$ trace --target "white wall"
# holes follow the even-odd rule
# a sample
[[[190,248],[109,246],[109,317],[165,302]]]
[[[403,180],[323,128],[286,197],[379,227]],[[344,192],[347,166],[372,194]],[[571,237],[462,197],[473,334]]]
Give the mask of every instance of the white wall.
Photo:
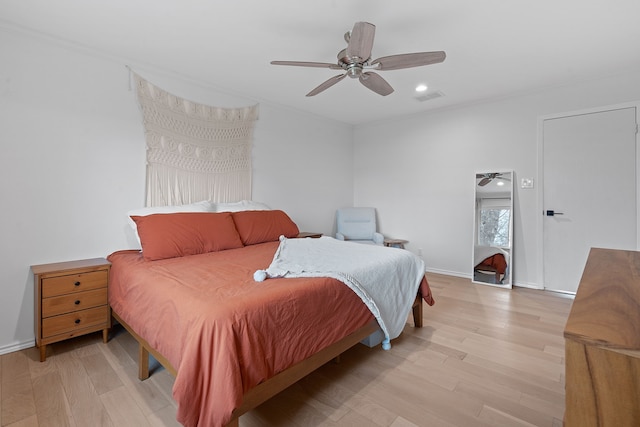
[[[145,179],[145,149],[141,118],[133,92],[129,90],[125,62],[37,37],[0,28],[0,149],[0,192],[2,218],[0,228],[0,354],[33,345],[34,291],[29,265],[105,256],[113,251],[136,246],[126,223],[126,211],[143,206]],[[352,128],[346,125],[261,103],[259,120],[254,133],[253,198],[288,212],[303,230],[332,233],[336,207],[352,204],[353,198],[352,153]],[[259,101],[225,94],[156,71],[139,73],[176,95],[213,105],[226,107],[252,105]]]
[[[378,210],[381,229],[387,236],[410,239],[409,250],[422,249],[429,270],[469,276],[471,260],[474,175],[476,171],[514,169],[517,183],[521,177],[537,177],[537,118],[543,115],[640,100],[640,72],[550,90],[495,102],[432,112],[390,121],[363,125],[355,128],[302,113],[262,103],[254,135],[253,198],[288,212],[303,230],[332,234],[336,207],[374,205]],[[145,152],[141,119],[133,92],[129,91],[126,62],[0,28],[0,194],[2,217],[0,224],[0,354],[33,345],[33,285],[29,265],[102,256],[133,245],[124,213],[144,203]],[[531,191],[515,188],[515,284],[537,286],[537,187]],[[171,92],[196,101],[227,107],[251,105],[259,101],[222,93],[148,68],[140,73]]]
[[[407,247],[417,253],[421,248],[428,270],[470,278],[475,172],[515,170],[514,225],[514,284],[539,288],[541,280],[538,276],[538,185],[531,189],[520,189],[519,184],[521,177],[533,177],[538,184],[537,124],[539,116],[640,100],[640,73],[628,73],[600,80],[578,83],[502,100],[421,114],[385,122],[358,126],[354,133],[354,206],[376,206],[381,230],[385,235],[411,240]]]

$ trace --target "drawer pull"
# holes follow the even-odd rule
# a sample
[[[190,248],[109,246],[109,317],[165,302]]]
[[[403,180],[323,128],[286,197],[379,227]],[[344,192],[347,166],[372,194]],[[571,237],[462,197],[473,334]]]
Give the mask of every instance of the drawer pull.
[[[80,286],[81,282],[79,281],[77,281],[73,284],[77,287]]]
[[[80,319],[76,319],[75,322],[75,324],[78,324],[82,321]]]
[[[76,305],[78,305],[82,302],[79,300],[78,300],[74,301],[75,306]]]

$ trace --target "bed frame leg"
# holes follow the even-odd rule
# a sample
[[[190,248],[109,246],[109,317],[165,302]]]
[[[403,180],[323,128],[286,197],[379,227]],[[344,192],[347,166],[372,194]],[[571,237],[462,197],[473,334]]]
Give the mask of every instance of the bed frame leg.
[[[415,300],[412,307],[414,322],[414,326],[417,328],[422,328],[423,326],[423,308],[422,299],[419,294]]]
[[[146,380],[149,376],[149,352],[140,342],[138,352],[138,376],[139,380]]]

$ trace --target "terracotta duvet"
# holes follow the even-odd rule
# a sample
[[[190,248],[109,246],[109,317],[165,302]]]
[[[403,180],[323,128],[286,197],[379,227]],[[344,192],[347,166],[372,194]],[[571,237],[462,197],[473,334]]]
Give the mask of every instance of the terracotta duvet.
[[[279,242],[269,242],[225,251],[154,261],[144,261],[139,251],[122,251],[111,254],[108,258],[112,263],[108,298],[112,309],[155,349],[165,356],[177,371],[172,395],[178,405],[178,421],[187,426],[220,426],[229,423],[233,409],[240,405],[244,393],[251,388],[349,334],[374,318],[365,305],[350,289],[334,279],[323,278],[303,279],[275,279],[264,282],[254,282],[253,272],[270,264]]]

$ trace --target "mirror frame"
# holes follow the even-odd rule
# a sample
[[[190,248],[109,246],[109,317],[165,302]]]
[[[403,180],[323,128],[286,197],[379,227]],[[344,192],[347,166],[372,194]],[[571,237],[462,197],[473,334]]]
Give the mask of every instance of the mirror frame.
[[[472,256],[471,281],[474,283],[511,289],[513,286],[513,238],[514,206],[513,202],[514,190],[514,181],[515,179],[513,170],[501,170],[493,172],[478,172],[475,174],[474,187],[474,216],[473,233]],[[500,189],[499,193],[508,192],[510,201],[509,206],[510,211],[509,218],[509,245],[507,248],[503,247],[496,247],[496,255],[498,251],[507,252],[505,258],[507,267],[501,280],[497,283],[495,277],[501,273],[495,272],[496,276],[492,276],[492,273],[477,273],[487,276],[487,281],[478,280],[476,276],[476,267],[484,260],[490,257],[492,251],[478,251],[477,248],[481,248],[485,246],[478,245],[479,207],[479,201],[482,197],[479,198],[479,182],[485,177],[490,177],[495,174],[496,176],[487,185],[493,184],[493,180],[497,182],[498,177],[505,175],[510,175],[510,181],[503,179],[501,180],[507,184]],[[491,187],[488,187],[489,193],[491,192]],[[476,256],[481,257],[481,259],[476,259]],[[480,252],[477,256],[475,252]],[[487,257],[483,257],[486,253]]]

